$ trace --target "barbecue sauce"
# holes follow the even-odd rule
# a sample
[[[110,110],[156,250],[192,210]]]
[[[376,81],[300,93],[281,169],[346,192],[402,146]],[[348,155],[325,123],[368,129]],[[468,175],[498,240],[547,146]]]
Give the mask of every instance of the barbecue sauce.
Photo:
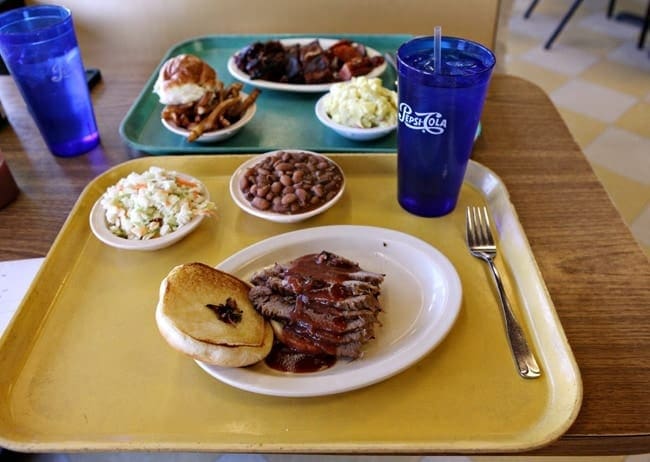
[[[320,253],[304,255],[292,261],[283,276],[292,293],[297,294],[294,308],[289,316],[290,330],[284,340],[288,345],[276,340],[270,354],[264,359],[268,366],[281,372],[300,373],[317,372],[333,366],[337,360],[336,352],[339,346],[336,336],[345,334],[347,322],[343,316],[338,316],[332,306],[352,295],[343,283],[350,280],[350,274],[363,271],[357,264],[325,251]],[[317,321],[306,315],[307,311],[324,314]],[[331,316],[324,316],[328,311]]]
[[[317,372],[333,366],[336,362],[336,357],[331,355],[323,354],[308,354],[299,352],[276,341],[270,353],[265,359],[266,364],[273,369],[283,372],[298,373],[302,373]]]
[[[322,302],[334,302],[345,298],[349,295],[342,283],[350,279],[350,274],[361,270],[359,266],[336,258],[333,254],[324,251],[319,254],[310,254],[293,260],[285,275],[288,284],[296,294],[300,294],[312,300],[318,300]]]

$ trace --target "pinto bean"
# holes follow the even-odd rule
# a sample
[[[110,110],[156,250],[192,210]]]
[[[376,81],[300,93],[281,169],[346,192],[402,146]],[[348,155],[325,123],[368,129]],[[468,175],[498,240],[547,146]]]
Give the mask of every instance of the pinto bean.
[[[260,210],[266,210],[272,205],[269,201],[264,198],[256,196],[251,202],[252,206]]]
[[[299,188],[295,190],[295,194],[300,202],[304,204],[305,203],[307,202],[308,194],[306,190],[301,188]]]
[[[285,205],[280,202],[280,203],[273,204],[272,210],[275,212],[280,213],[285,213],[289,211],[289,210],[288,206]]]
[[[312,189],[312,191],[316,197],[322,197],[324,193],[323,186],[320,184],[316,184]]]
[[[337,192],[339,188],[336,184],[335,182],[331,181],[329,182],[328,182],[323,185],[326,191],[331,192]]]
[[[284,174],[282,175],[281,175],[279,180],[281,184],[285,186],[289,186],[293,183],[290,176],[285,174]]]
[[[283,188],[283,185],[278,181],[274,181],[271,186],[271,191],[275,194],[277,194],[281,192]]]
[[[260,197],[265,197],[270,190],[271,186],[268,184],[263,184],[265,185],[258,186],[256,193],[257,196]]]
[[[294,166],[291,163],[287,162],[280,162],[282,163],[278,163],[275,167],[276,170],[284,172],[286,171],[293,170]]]
[[[297,196],[293,193],[292,193],[282,196],[281,203],[284,205],[289,205],[293,203],[297,200]]]
[[[274,155],[267,157],[246,171],[244,177],[239,180],[239,188],[252,205],[261,210],[271,210],[276,213],[287,214],[294,214],[306,212],[322,205],[333,198],[340,190],[343,184],[343,178],[342,173],[338,167],[327,159],[305,152],[298,152],[280,151]]]

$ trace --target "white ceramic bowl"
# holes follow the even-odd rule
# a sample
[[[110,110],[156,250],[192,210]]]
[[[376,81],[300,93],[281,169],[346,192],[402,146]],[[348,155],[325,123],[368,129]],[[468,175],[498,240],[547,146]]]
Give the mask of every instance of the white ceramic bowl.
[[[89,217],[91,230],[99,240],[108,245],[116,248],[125,250],[152,251],[167,247],[177,242],[192,232],[201,222],[206,217],[203,215],[195,217],[191,221],[172,232],[164,236],[145,240],[135,240],[123,238],[115,235],[109,229],[105,217],[105,213],[100,197],[95,203],[92,209]],[[178,172],[178,176],[198,184],[202,190],[207,200],[210,199],[209,193],[204,184],[195,178]]]
[[[225,140],[231,137],[241,130],[245,125],[249,123],[256,113],[256,105],[254,102],[247,110],[238,121],[228,127],[218,130],[205,132],[193,142],[209,143],[221,141]],[[191,131],[189,130],[178,126],[162,118],[161,119],[162,124],[169,130],[174,133],[187,138]],[[241,99],[245,98],[247,95],[240,91]]]
[[[333,130],[340,135],[352,140],[363,141],[378,139],[389,134],[397,128],[397,122],[396,124],[384,127],[364,128],[356,128],[350,127],[336,123],[331,119],[325,110],[324,101],[326,94],[321,97],[317,102],[315,108],[315,112],[318,119],[326,126]]]
[[[342,197],[345,187],[345,177],[342,169],[336,163],[326,156],[310,151],[295,149],[283,149],[258,155],[248,160],[238,167],[231,177],[230,184],[230,194],[236,204],[244,211],[254,216],[278,223],[293,223],[298,222],[322,213],[332,207]],[[245,173],[250,168],[262,161],[265,157],[274,156],[279,152],[303,152],[326,159],[330,162],[334,163],[339,169],[343,177],[343,181],[340,189],[334,197],[319,207],[303,213],[295,214],[287,214],[270,211],[266,211],[260,210],[252,206],[240,189],[239,185],[240,179]]]

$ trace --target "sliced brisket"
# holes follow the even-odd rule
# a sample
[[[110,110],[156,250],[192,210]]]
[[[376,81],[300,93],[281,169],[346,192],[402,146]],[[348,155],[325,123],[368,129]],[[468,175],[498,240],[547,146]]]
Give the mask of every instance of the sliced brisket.
[[[265,316],[275,321],[275,329],[281,341],[298,351],[311,354],[324,353],[343,357],[356,358],[361,355],[363,345],[373,338],[381,307],[378,299],[384,275],[364,270],[355,262],[327,251],[316,254],[309,254],[285,264],[278,263],[253,275],[251,279],[252,288],[249,295],[256,309]]]

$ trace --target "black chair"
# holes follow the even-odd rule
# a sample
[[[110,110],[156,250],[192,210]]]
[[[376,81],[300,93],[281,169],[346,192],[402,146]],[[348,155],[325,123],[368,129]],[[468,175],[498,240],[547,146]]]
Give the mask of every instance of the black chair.
[[[22,7],[26,6],[24,0],[0,0],[0,13],[16,8]],[[9,73],[3,60],[0,57],[0,75],[8,75]]]
[[[641,27],[641,32],[636,46],[640,49],[644,47],[645,40],[647,35],[650,15],[650,0],[649,0],[644,19],[632,14],[621,12],[616,15],[616,19],[639,23]],[[553,43],[562,31],[577,9],[582,4],[583,0],[574,0],[567,12],[562,18],[560,22],[544,45],[544,49],[550,49]],[[524,13],[524,18],[528,19],[540,0],[533,0]],[[614,14],[616,0],[610,0],[608,6],[607,17],[611,18]]]
[[[644,19],[640,17],[640,16],[625,12],[620,12],[616,14],[615,19],[640,25],[641,29],[637,44],[637,48],[641,49],[644,47],[649,27],[650,17],[650,2],[649,0],[646,10]],[[614,14],[614,9],[616,0],[610,0],[608,8],[607,17],[611,19]]]

